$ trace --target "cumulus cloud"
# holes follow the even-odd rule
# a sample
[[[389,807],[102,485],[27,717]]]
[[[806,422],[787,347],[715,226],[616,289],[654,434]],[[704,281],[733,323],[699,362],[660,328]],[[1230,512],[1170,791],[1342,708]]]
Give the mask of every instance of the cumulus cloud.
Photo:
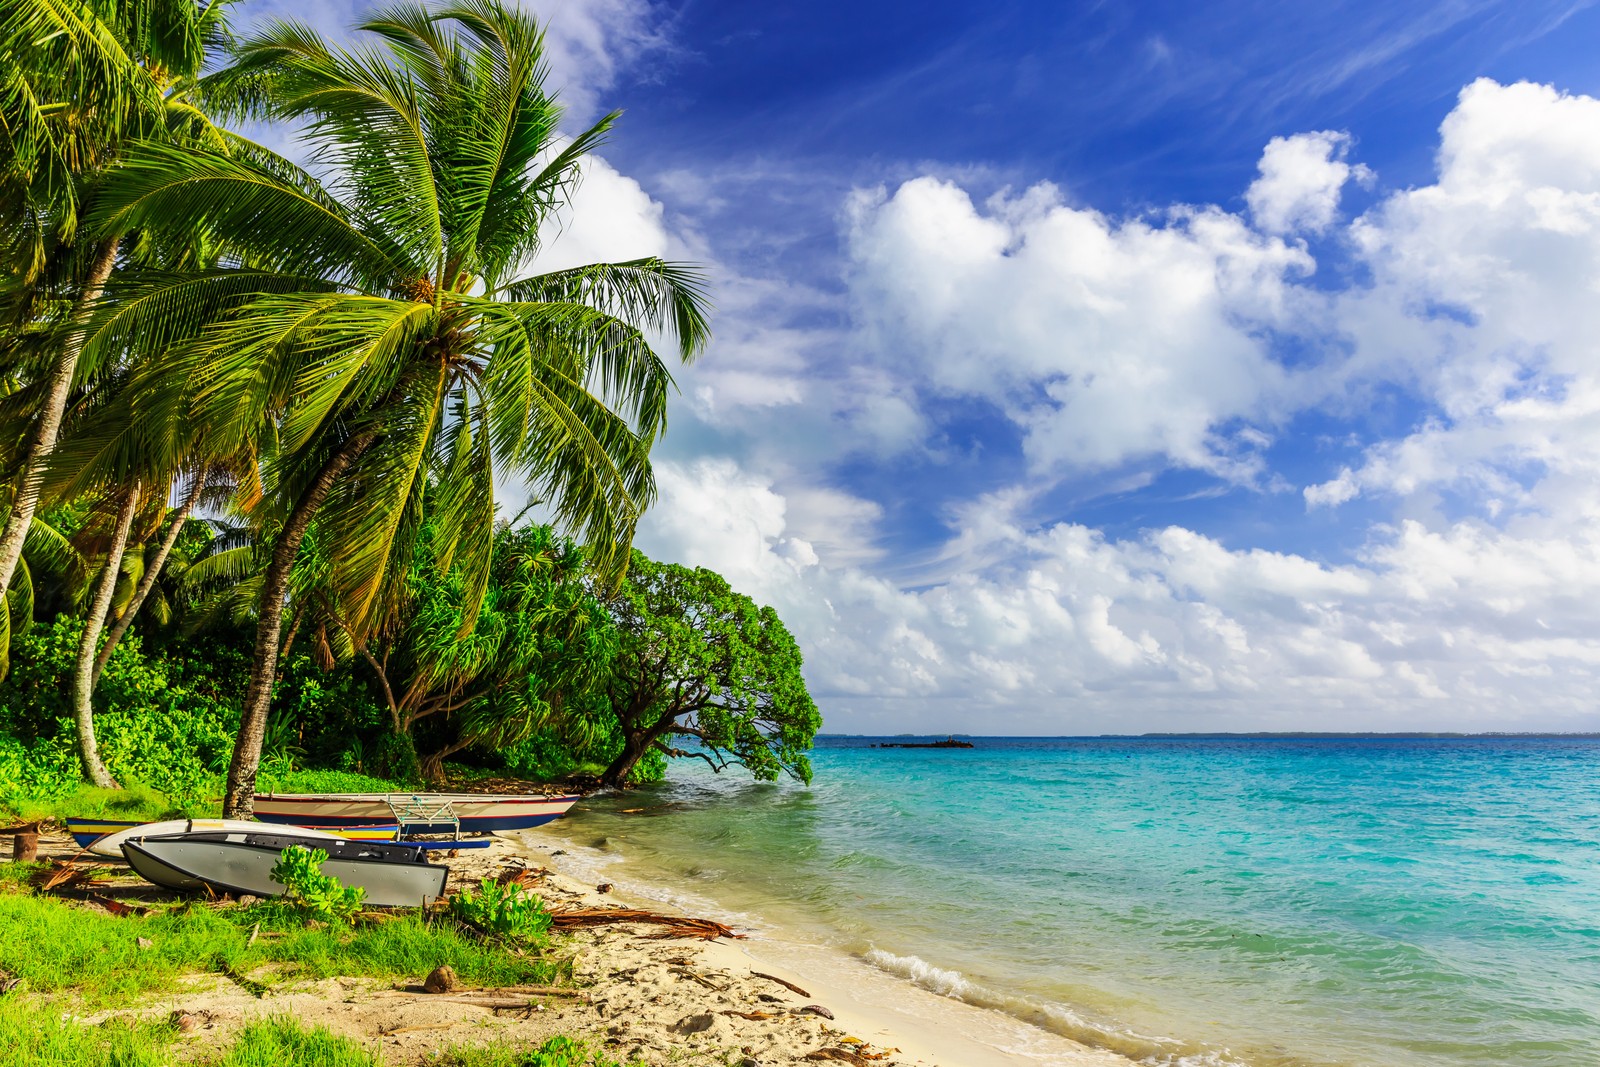
[[[1600,677],[1600,527],[1549,540],[1513,536],[1468,522],[1436,531],[1408,522],[1354,563],[1334,567],[1294,554],[1232,549],[1187,529],[1169,527],[1119,542],[1077,523],[987,531],[1005,541],[1004,559],[929,588],[908,591],[856,567],[825,566],[787,527],[784,500],[764,480],[726,462],[672,469],[663,481],[663,500],[643,539],[648,550],[724,571],[737,586],[778,607],[806,650],[811,683],[836,729],[904,728],[1034,731],[1227,728],[1239,729],[1530,728],[1578,728],[1592,718],[1592,689]]]
[[[1343,188],[1352,178],[1365,183],[1374,177],[1366,166],[1344,162],[1351,143],[1347,132],[1321,131],[1271,139],[1259,163],[1260,177],[1249,186],[1245,198],[1256,226],[1269,233],[1286,234],[1300,232],[1322,234],[1335,222]]]
[[[1003,409],[1025,434],[1025,448],[1037,472],[1095,469],[1154,456],[1244,482],[1257,476],[1259,433],[1228,436],[1219,427],[1233,420],[1271,422],[1290,389],[1290,374],[1273,356],[1263,333],[1290,321],[1295,279],[1315,268],[1308,253],[1215,208],[1176,207],[1160,219],[1113,219],[1092,210],[1069,207],[1052,186],[1038,185],[1017,197],[997,196],[981,208],[953,182],[925,176],[905,183],[892,194],[877,190],[856,195],[850,206],[849,248],[858,321],[878,341],[879,357],[910,372],[939,394],[986,398]]]
[[[1600,101],[1526,83],[1506,86],[1483,79],[1466,88],[1442,127],[1437,182],[1390,196],[1352,226],[1351,234],[1375,278],[1371,289],[1342,295],[1337,315],[1355,340],[1356,362],[1369,369],[1405,367],[1438,408],[1438,414],[1405,439],[1378,443],[1362,464],[1306,491],[1309,503],[1338,503],[1362,493],[1406,494],[1448,486],[1464,487],[1495,506],[1565,506],[1545,490],[1565,491],[1566,480],[1600,475],[1600,362]],[[1404,318],[1409,329],[1390,328]]]
[[[985,399],[1022,430],[1037,485],[1059,471],[1111,466],[1144,455],[1246,482],[1269,434],[1296,410],[1349,410],[1372,385],[1407,391],[1421,407],[1417,425],[1304,490],[1308,505],[1336,507],[1363,495],[1392,495],[1404,514],[1372,527],[1355,557],[1338,561],[1234,545],[1173,525],[1118,539],[1076,522],[1030,522],[1030,490],[1000,487],[946,513],[952,528],[931,583],[905,588],[869,557],[844,561],[817,547],[834,525],[859,542],[883,518],[862,501],[806,498],[757,455],[672,464],[640,542],[657,553],[718,568],[782,613],[802,640],[813,685],[835,729],[980,729],[1047,732],[1141,729],[1592,729],[1600,674],[1600,194],[1600,102],[1539,86],[1472,84],[1442,126],[1436,180],[1386,196],[1352,224],[1338,219],[1339,190],[1358,173],[1342,134],[1307,134],[1269,146],[1245,217],[1188,205],[1145,218],[1117,219],[1070,204],[1049,185],[977,204],[960,185],[932,176],[855,197],[846,213],[853,332],[844,340],[901,383],[913,427],[928,395]],[[1315,264],[1293,233],[1339,238],[1367,270],[1360,283],[1320,289],[1311,284]],[[805,345],[795,342],[791,373],[806,381]],[[1282,357],[1284,337],[1300,344],[1300,362]]]

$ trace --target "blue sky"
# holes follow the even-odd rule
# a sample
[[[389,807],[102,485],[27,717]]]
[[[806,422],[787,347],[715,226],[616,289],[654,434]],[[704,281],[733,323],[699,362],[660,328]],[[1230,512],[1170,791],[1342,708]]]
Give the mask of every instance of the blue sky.
[[[1600,9],[1585,3],[734,4],[591,0],[532,5],[548,21],[552,68],[578,122],[614,107],[626,111],[543,258],[545,265],[653,253],[704,263],[719,307],[713,349],[686,372],[658,460],[662,494],[639,539],[655,555],[714,567],[785,615],[806,650],[809,679],[832,729],[1058,733],[1188,729],[1600,729],[1600,237]],[[348,24],[358,4],[311,8],[320,27]]]

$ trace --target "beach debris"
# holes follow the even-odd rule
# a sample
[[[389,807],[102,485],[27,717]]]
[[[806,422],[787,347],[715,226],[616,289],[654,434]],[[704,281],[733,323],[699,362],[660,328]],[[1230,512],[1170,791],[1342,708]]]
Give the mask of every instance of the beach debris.
[[[440,994],[452,992],[457,986],[457,979],[453,968],[448,965],[441,965],[433,970],[425,979],[423,985],[424,991],[431,994]]]
[[[668,938],[678,937],[711,940],[721,937],[738,939],[743,937],[728,927],[715,921],[681,916],[670,916],[637,909],[592,908],[551,911],[551,929],[565,931],[614,924],[629,923],[662,925],[668,928],[661,936]]]
[[[680,975],[688,978],[716,992],[726,992],[726,987],[716,985],[703,976],[686,967],[680,966],[670,966],[669,973]]]
[[[519,866],[513,867],[508,866],[500,872],[496,879],[497,884],[504,886],[516,885],[521,886],[526,886],[541,880],[550,872],[545,868],[531,868]]]
[[[253,946],[260,934],[260,923],[256,922],[253,926],[249,937],[247,941],[247,947]]]
[[[150,914],[152,909],[141,906],[128,904],[93,892],[85,892],[84,899],[103,908],[115,916],[133,916],[142,917]]]
[[[604,883],[601,883],[596,886],[596,892],[603,894],[607,894],[611,892],[613,888],[613,884],[608,882]]]
[[[779,1013],[760,1011],[741,1011],[730,1009],[724,1009],[722,1014],[754,1021],[763,1021],[782,1017]]]
[[[813,1014],[831,1020],[835,1019],[832,1012],[824,1006],[813,1004],[796,1009],[796,1014]]]
[[[455,991],[457,995],[449,997],[437,995],[439,1000],[455,1002],[465,997],[469,998],[482,994],[509,994],[522,997],[565,997],[574,998],[586,996],[586,990],[557,987],[539,986],[498,986],[489,988],[469,989],[458,987]],[[396,984],[391,987],[396,992],[416,994],[426,992],[424,987],[412,984]]]
[[[857,1065],[862,1067],[871,1063],[874,1059],[846,1048],[834,1046],[815,1050],[806,1054],[803,1059],[817,1061],[838,1061]]]
[[[385,1036],[416,1032],[429,1031],[448,1029],[459,1024],[457,1020],[439,1023],[397,1026],[387,1029],[380,1029],[379,1033]]]
[[[621,809],[621,814],[635,814],[642,813],[648,809],[642,808],[632,808],[630,809]]]
[[[712,1013],[698,1013],[684,1017],[668,1028],[670,1032],[682,1035],[702,1033],[711,1029],[716,1021]]]
[[[62,889],[77,887],[90,880],[102,868],[98,865],[82,867],[69,861],[61,861],[57,860],[49,867],[33,873],[28,880],[30,885],[43,892],[50,892]]]
[[[259,898],[251,894],[242,894],[237,898],[237,903],[242,907],[247,907],[255,904],[259,902]]]
[[[0,997],[9,993],[23,983],[24,979],[14,975],[0,967]]]
[[[566,851],[558,849],[550,853],[551,857],[566,855]]]
[[[141,951],[150,949],[154,947],[154,943],[152,939],[140,936],[136,938],[136,947]]]
[[[169,1024],[182,1033],[188,1033],[194,1030],[211,1024],[215,1017],[211,1012],[203,1010],[193,1011],[178,1009],[171,1012],[169,1016]]]
[[[804,989],[793,983],[779,977],[761,972],[750,971],[752,976],[769,980],[778,984],[803,997],[810,998],[811,994]]]

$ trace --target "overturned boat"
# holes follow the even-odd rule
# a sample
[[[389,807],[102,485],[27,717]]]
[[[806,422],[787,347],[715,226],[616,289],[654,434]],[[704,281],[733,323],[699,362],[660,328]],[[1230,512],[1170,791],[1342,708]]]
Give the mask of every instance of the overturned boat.
[[[261,821],[331,830],[352,825],[397,822],[402,836],[425,834],[462,834],[527,829],[548,823],[565,813],[580,797],[574,794],[546,796],[449,793],[387,794],[285,794],[265,793],[254,797],[254,816]]]
[[[365,904],[398,907],[423,907],[443,894],[449,870],[428,862],[425,849],[412,845],[341,839],[312,839],[295,830],[254,829],[247,831],[203,831],[127,839],[121,846],[122,855],[138,874],[157,885],[178,890],[197,890],[205,886],[219,893],[268,897],[282,895],[286,888],[270,876],[284,850],[295,845],[323,850],[329,856],[321,865],[322,873],[338,878],[343,885],[365,889]]]

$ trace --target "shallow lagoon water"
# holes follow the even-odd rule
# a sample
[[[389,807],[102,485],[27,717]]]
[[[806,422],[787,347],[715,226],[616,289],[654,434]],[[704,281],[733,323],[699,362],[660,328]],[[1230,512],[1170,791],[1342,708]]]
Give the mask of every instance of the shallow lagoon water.
[[[747,913],[868,960],[884,970],[1153,1064],[1243,1064],[1249,1067],[1462,1067],[1489,1064],[1553,1067],[1600,1063],[1600,741],[1587,739],[978,739],[975,750],[876,749],[872,738],[820,739],[813,788],[753,783],[682,760],[665,786],[586,802],[559,824],[562,835],[621,855],[648,877],[659,877],[731,912]]]

